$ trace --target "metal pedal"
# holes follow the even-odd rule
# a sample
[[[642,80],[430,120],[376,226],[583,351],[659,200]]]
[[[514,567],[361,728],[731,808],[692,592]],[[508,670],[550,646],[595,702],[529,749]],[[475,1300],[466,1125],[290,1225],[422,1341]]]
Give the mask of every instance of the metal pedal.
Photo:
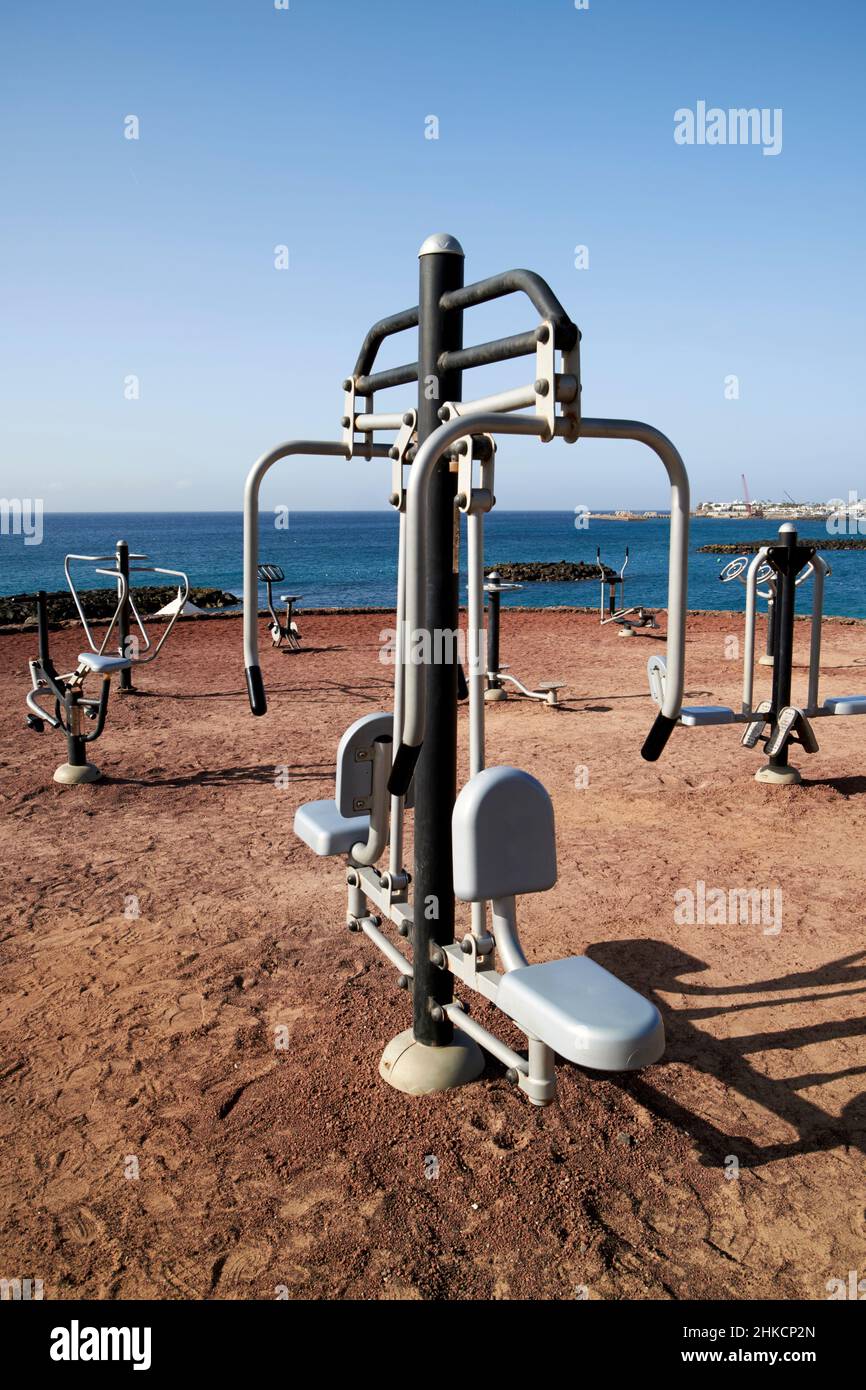
[[[788,742],[798,742],[808,754],[818,752],[818,744],[813,730],[803,711],[795,707],[785,707],[780,713],[777,724],[765,746],[768,757],[776,756]]]
[[[767,721],[766,716],[771,708],[771,703],[768,699],[758,705],[754,713],[765,717],[756,719],[747,726],[741,742],[743,747],[754,748],[757,744],[761,737],[763,729]]]

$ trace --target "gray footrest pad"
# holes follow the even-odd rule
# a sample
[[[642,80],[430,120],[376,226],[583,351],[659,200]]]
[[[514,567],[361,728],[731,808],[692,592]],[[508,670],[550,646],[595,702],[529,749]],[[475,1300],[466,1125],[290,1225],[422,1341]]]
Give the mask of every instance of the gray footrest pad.
[[[682,708],[680,716],[681,722],[684,726],[721,725],[734,722],[734,711],[728,707],[711,705],[703,706],[686,706]]]
[[[839,697],[831,697],[824,700],[824,708],[830,711],[835,715],[851,715],[866,714],[866,696],[848,695]]]

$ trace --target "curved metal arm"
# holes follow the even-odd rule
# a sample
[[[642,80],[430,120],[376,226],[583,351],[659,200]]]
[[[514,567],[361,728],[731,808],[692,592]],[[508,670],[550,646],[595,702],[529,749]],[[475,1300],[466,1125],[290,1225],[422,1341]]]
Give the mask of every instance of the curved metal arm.
[[[813,602],[811,620],[807,707],[807,714],[813,714],[817,711],[820,675],[820,661],[822,632],[824,583],[831,570],[824,558],[816,553],[813,560],[807,568],[814,568]]]
[[[369,330],[360,349],[353,372],[356,379],[369,373],[375,360],[380,346],[386,337],[393,335],[419,325],[419,309],[417,305],[377,321]]]
[[[54,698],[56,704],[57,698],[55,692],[47,687],[35,686],[25,698],[26,707],[40,719],[45,721],[51,727],[56,729],[62,726],[59,718],[49,714],[38,704],[37,697],[41,692]]]
[[[644,760],[653,761],[660,756],[679,718],[684,690],[684,670],[690,494],[688,477],[682,458],[674,445],[662,432],[641,421],[583,418],[580,427],[580,437],[634,440],[652,449],[664,464],[671,486],[671,508],[667,618],[667,677],[664,703],[642,747],[641,753]]]
[[[491,904],[492,932],[502,965],[504,974],[529,964],[523,951],[518,932],[515,899],[513,895],[503,899],[494,899]]]
[[[742,712],[748,714],[752,712],[753,702],[756,605],[758,574],[768,552],[768,547],[761,547],[749,564],[746,579],[745,635],[743,665],[743,685]]]
[[[419,447],[411,467],[406,499],[406,635],[404,646],[405,677],[403,725],[389,783],[391,794],[402,795],[407,791],[423,739],[425,723],[425,696],[424,661],[420,663],[412,647],[419,637],[424,642],[425,611],[424,602],[426,563],[424,548],[424,518],[428,509],[429,488],[434,470],[449,445],[466,436],[499,433],[542,435],[547,432],[547,423],[539,417],[480,413],[456,418],[440,425]]]
[[[528,297],[542,319],[549,319],[554,323],[557,348],[569,350],[577,340],[578,330],[547,282],[535,272],[521,268],[516,268],[447,292],[441,298],[440,305],[444,311],[465,309],[515,293],[523,293]]]
[[[146,664],[156,658],[171,632],[186,603],[189,593],[189,580],[187,575],[183,572],[161,567],[144,566],[146,567],[135,567],[135,572],[143,572],[157,574],[170,575],[183,581],[183,593],[176,609],[155,648],[148,656],[133,658],[136,665]],[[131,610],[146,642],[145,650],[149,650],[151,644],[135,604],[130,590],[129,600]]]
[[[94,653],[102,654],[109,634],[118,618],[128,593],[128,585],[125,577],[116,570],[107,570],[99,567],[102,563],[115,560],[115,555],[101,556],[94,556],[71,553],[64,557],[64,570],[68,584],[89,645]],[[118,602],[110,622],[106,636],[101,647],[97,647],[91,632],[72,578],[69,566],[71,560],[98,564],[95,573],[111,577],[118,581]]]
[[[271,467],[282,458],[303,455],[339,457],[345,459],[358,456],[389,457],[389,446],[365,443],[351,451],[341,442],[314,440],[293,440],[281,444],[259,457],[247,476],[244,493],[244,512],[243,635],[246,681],[251,710],[254,715],[265,715],[267,703],[259,660],[258,641],[258,584],[259,494],[262,480]]]
[[[436,465],[450,444],[467,435],[511,433],[543,436],[547,430],[546,422],[538,417],[480,414],[465,416],[441,425],[419,448],[412,465],[407,497],[407,662],[403,726],[389,784],[391,792],[398,795],[407,789],[421,748],[425,726],[425,685],[423,664],[412,647],[419,637],[426,646],[434,635],[425,633],[424,593],[425,589],[424,522],[431,479]],[[684,464],[676,448],[662,433],[643,422],[585,418],[581,424],[580,437],[632,439],[653,449],[665,465],[671,484],[671,517],[667,649],[668,678],[664,704],[641,752],[650,761],[658,757],[679,717],[683,694],[689,507],[689,484]],[[563,433],[572,426],[564,421],[556,425]]]
[[[85,743],[95,742],[103,733],[106,721],[111,683],[111,676],[107,675],[100,678],[102,682],[100,690],[95,727],[83,736]]]

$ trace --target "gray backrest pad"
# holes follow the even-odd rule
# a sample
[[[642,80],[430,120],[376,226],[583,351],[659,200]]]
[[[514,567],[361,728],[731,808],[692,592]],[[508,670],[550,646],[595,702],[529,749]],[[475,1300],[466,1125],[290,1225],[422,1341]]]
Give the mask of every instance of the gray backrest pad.
[[[345,817],[355,817],[369,814],[371,808],[373,761],[373,745],[376,739],[393,737],[393,715],[389,711],[365,715],[350,726],[343,735],[337,750],[335,800],[341,815]],[[410,810],[414,803],[414,778],[405,797],[405,807]]]
[[[389,713],[375,713],[363,716],[348,728],[341,738],[337,753],[335,801],[342,817],[355,817],[369,814],[373,772],[372,745],[377,738],[391,737],[393,733],[393,715]]]
[[[552,887],[557,877],[554,813],[551,799],[542,784],[527,773],[511,766],[488,768],[472,777],[457,796],[452,817],[452,838],[455,896],[462,901],[486,901],[520,894],[543,891]]]

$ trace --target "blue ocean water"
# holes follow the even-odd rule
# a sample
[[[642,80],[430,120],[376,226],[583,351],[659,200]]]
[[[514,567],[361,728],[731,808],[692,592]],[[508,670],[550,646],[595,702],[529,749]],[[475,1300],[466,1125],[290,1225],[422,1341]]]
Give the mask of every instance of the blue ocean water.
[[[0,591],[3,595],[64,588],[63,559],[67,551],[110,554],[118,537],[129,541],[133,549],[148,553],[154,563],[187,571],[192,585],[213,586],[240,593],[242,585],[242,518],[239,512],[48,514],[44,515],[42,544],[26,545],[22,536],[0,535]],[[273,512],[261,516],[261,560],[281,564],[286,574],[284,589],[301,592],[306,607],[393,606],[395,593],[396,517],[389,508],[380,512],[293,512],[288,529],[275,529]],[[631,547],[625,600],[658,608],[667,602],[667,520],[634,521],[592,520],[586,529],[575,529],[573,514],[566,511],[492,512],[486,522],[486,563],[514,560],[594,560],[597,545],[606,564],[619,569],[627,546]],[[718,571],[727,558],[697,553],[701,544],[772,537],[780,523],[761,520],[728,521],[693,518],[690,537],[689,606],[700,609],[743,609],[745,592],[740,584],[720,584]],[[827,554],[833,572],[825,591],[825,612],[866,618],[866,550]],[[598,582],[529,585],[504,601],[528,607],[591,605],[598,601]],[[825,535],[819,522],[803,523],[803,535]],[[807,608],[810,584],[800,590],[800,608]],[[97,587],[106,582],[95,575],[82,586]]]

